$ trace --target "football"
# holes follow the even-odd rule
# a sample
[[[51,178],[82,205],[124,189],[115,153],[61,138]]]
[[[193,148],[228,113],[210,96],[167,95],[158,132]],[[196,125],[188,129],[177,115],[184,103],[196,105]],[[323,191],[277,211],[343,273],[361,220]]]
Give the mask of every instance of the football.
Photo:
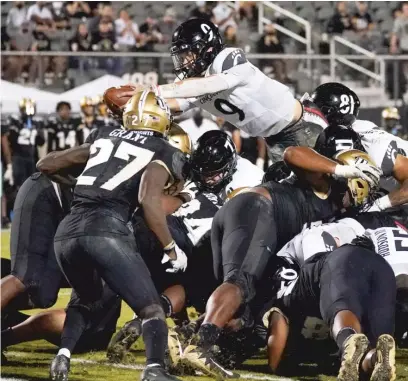
[[[122,96],[122,94],[126,92],[132,91],[134,90],[133,86],[125,85],[124,86],[112,87],[106,90],[103,95],[104,101],[107,106],[112,113],[116,116],[122,116],[123,107],[127,102],[131,96]]]

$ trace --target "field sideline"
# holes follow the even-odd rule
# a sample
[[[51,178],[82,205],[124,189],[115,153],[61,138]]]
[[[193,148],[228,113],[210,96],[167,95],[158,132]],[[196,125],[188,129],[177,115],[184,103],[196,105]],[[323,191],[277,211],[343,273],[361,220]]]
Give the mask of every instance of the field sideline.
[[[94,352],[83,355],[74,355],[71,361],[70,381],[133,381],[138,380],[144,363],[143,343],[139,340],[132,350],[126,364],[111,364],[107,362],[104,352]],[[33,381],[48,380],[48,371],[50,363],[56,352],[56,347],[44,341],[34,341],[10,347],[6,352],[6,356],[9,361],[8,365],[1,367],[1,380],[20,381]],[[246,362],[240,371],[241,379],[248,380],[280,381],[305,380],[335,381],[336,378],[317,374],[313,366],[305,366],[301,376],[290,378],[285,378],[261,373],[266,363],[261,353],[258,357]],[[397,350],[397,380],[408,380],[408,350]],[[9,259],[9,231],[1,231],[1,256]],[[57,303],[54,307],[65,307],[69,299],[70,289],[61,289]],[[120,328],[126,321],[130,320],[133,314],[127,305],[123,303],[122,312],[118,324]],[[211,378],[203,377],[189,377],[182,377],[183,380],[196,380],[207,381]],[[29,314],[34,314],[40,310],[24,311]]]

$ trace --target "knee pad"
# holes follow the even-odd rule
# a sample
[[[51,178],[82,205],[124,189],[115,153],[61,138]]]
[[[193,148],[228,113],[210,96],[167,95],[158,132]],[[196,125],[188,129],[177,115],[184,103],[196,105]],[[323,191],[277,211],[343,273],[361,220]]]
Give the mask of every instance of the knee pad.
[[[165,314],[161,305],[156,304],[152,304],[152,305],[146,307],[142,309],[138,315],[142,320],[146,320],[155,319],[165,320]]]
[[[255,282],[256,278],[252,275],[248,273],[240,271],[236,271],[229,274],[224,278],[224,283],[228,283],[236,285],[240,289],[242,298],[244,303],[248,303],[251,299],[252,300],[255,295]]]
[[[52,307],[56,302],[58,297],[58,291],[57,293],[53,293],[48,290],[45,290],[40,287],[33,287],[28,290],[28,291],[30,303],[34,308],[39,308],[44,309]]]

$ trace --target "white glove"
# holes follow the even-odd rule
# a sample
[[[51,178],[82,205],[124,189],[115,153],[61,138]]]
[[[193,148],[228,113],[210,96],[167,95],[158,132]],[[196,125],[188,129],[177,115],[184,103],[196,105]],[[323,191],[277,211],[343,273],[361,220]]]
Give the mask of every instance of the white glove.
[[[187,257],[185,253],[175,244],[174,248],[177,258],[173,261],[165,252],[164,254],[161,263],[164,264],[168,262],[172,265],[172,268],[166,269],[166,272],[171,273],[176,273],[180,271],[184,272],[186,270],[187,266]]]
[[[335,169],[335,174],[334,172],[335,177],[350,178],[361,178],[367,181],[372,189],[378,186],[379,180],[382,173],[380,169],[369,164],[363,163],[357,163],[354,165],[344,165],[338,164]]]
[[[8,164],[6,170],[4,174],[4,180],[8,181],[11,187],[12,186],[14,185],[14,180],[13,176],[12,165],[10,164]]]
[[[263,170],[264,168],[265,160],[262,158],[258,157],[256,161],[256,166]]]

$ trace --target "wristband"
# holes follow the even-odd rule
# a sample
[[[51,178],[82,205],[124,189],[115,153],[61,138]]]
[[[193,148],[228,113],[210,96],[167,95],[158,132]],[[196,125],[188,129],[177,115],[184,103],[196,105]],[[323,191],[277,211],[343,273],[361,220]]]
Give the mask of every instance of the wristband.
[[[163,250],[166,253],[168,253],[172,251],[175,247],[175,242],[173,239],[169,244],[164,247]]]
[[[389,197],[389,195],[387,195],[375,200],[374,204],[376,204],[380,211],[388,209],[392,207],[391,201]]]

